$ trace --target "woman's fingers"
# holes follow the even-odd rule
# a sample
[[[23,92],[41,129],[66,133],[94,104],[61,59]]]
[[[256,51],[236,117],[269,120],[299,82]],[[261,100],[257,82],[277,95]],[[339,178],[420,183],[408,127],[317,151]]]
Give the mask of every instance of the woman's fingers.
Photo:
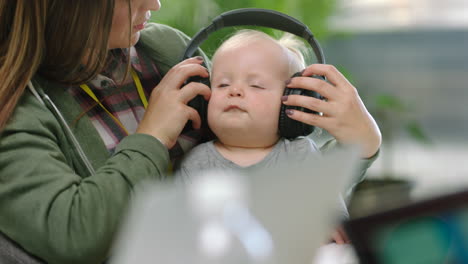
[[[182,65],[194,63],[200,64],[204,62],[204,61],[203,57],[199,56],[197,56],[195,57],[189,58],[182,61],[175,65],[173,68],[175,68]]]
[[[325,76],[330,83],[315,78],[295,77],[288,83],[287,87],[304,89],[318,92],[328,100],[322,101],[303,95],[290,95],[284,103],[291,106],[300,106],[318,112],[323,112],[322,116],[316,114],[303,112],[296,110],[288,110],[287,114],[292,119],[311,125],[323,128],[336,138],[340,143],[349,143],[361,145],[363,151],[362,155],[366,158],[370,157],[376,153],[381,143],[381,134],[375,121],[366,108],[361,99],[357,90],[335,67],[330,65],[315,64],[306,68],[302,74],[304,76],[320,75]]]
[[[203,96],[205,100],[209,100],[211,93],[211,91],[209,87],[202,83],[198,82],[190,82],[182,88],[180,90],[179,97],[183,103],[187,104],[190,100],[191,100],[197,95],[201,95]]]
[[[327,130],[330,126],[333,119],[329,118],[329,117],[317,114],[312,113],[308,113],[297,110],[292,109],[288,109],[286,113],[288,117],[297,121],[310,125],[319,127],[324,129]]]
[[[183,86],[187,79],[193,76],[199,76],[204,78],[208,78],[209,74],[207,69],[201,65],[196,63],[188,63],[180,65],[173,68],[166,74],[165,78],[161,81],[162,87],[167,87],[171,89],[178,89]],[[172,84],[170,85],[164,85],[166,84]]]
[[[201,118],[198,112],[198,111],[191,107],[187,106],[188,107],[187,111],[188,115],[188,120],[191,120],[192,122],[192,127],[195,129],[200,129],[201,125]]]
[[[334,108],[332,103],[313,97],[300,95],[288,95],[287,100],[283,101],[283,104],[288,105],[301,107],[318,112],[324,113],[328,115],[333,115]]]
[[[149,134],[157,138],[170,149],[176,142],[177,138],[188,120],[192,120],[194,128],[199,128],[201,125],[201,120],[197,111],[186,104],[198,94],[203,95],[205,99],[209,99],[211,92],[208,86],[198,82],[191,82],[183,86],[187,79],[193,76],[199,76],[203,78],[208,78],[209,74],[206,68],[200,64],[204,61],[197,58],[190,58],[178,64],[169,70],[159,84],[153,90],[149,101],[149,105],[142,120],[139,125],[136,133],[142,133]]]
[[[305,69],[302,74],[303,76],[307,76],[318,75],[325,76],[327,80],[339,89],[342,88],[349,86],[350,84],[346,78],[337,70],[335,66],[326,64],[312,64]]]
[[[314,91],[318,93],[329,100],[335,98],[338,94],[335,87],[332,85],[321,79],[310,77],[295,77],[290,80],[286,87],[289,88],[297,88],[309,90]]]

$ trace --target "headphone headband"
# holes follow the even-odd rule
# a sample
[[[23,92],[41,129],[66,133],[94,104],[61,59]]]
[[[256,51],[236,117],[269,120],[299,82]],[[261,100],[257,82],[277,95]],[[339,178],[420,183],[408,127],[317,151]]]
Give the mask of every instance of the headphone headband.
[[[291,33],[306,40],[312,48],[315,54],[318,63],[325,64],[323,52],[308,27],[296,19],[282,13],[272,10],[252,8],[246,8],[244,9],[238,9],[226,12],[215,18],[211,24],[201,30],[193,37],[184,54],[182,60],[192,57],[195,52],[201,43],[207,39],[212,33],[226,27],[250,25],[248,26],[262,26],[276,29]],[[278,128],[281,136],[290,139],[299,136],[305,136],[311,133],[315,127],[289,118],[286,113],[286,109],[296,109],[303,112],[314,113],[313,111],[302,107],[292,106],[287,106],[282,104],[279,116]],[[207,123],[207,102],[199,95],[190,101],[188,105],[198,110],[202,119],[202,128],[207,131],[204,140],[212,139],[212,135]],[[320,99],[320,95],[313,91],[296,88],[284,89],[284,95],[296,94],[314,97]],[[209,86],[209,78],[203,78],[195,76],[186,81],[189,82],[194,81],[203,83]],[[324,79],[322,76],[310,76],[313,78]]]
[[[257,8],[242,8],[226,12],[213,19],[212,23],[198,32],[192,39],[185,51],[182,60],[192,57],[195,52],[203,41],[204,41],[214,32],[226,27],[239,26],[243,26],[247,25],[252,26],[260,26],[272,28],[288,32],[304,39],[308,42],[314,51],[318,63],[324,64],[325,60],[324,55],[320,46],[307,26],[298,20],[292,17],[277,11]]]

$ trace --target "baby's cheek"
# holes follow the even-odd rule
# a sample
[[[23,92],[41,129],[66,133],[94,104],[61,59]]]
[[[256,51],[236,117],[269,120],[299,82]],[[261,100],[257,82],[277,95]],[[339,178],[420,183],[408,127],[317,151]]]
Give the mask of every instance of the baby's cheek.
[[[216,119],[216,117],[220,112],[222,108],[222,103],[217,98],[212,96],[209,101],[208,103],[207,110],[207,115],[208,121],[210,124],[210,119]]]
[[[220,97],[213,93],[212,93],[208,102],[207,111],[209,112],[207,113],[217,111],[217,109],[219,109],[222,102],[220,99]]]

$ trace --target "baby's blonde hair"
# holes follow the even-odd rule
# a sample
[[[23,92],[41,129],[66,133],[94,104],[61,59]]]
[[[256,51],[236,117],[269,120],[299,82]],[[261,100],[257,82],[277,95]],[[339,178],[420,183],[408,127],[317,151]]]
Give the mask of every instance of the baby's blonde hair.
[[[272,41],[282,47],[287,55],[289,63],[289,74],[291,75],[297,72],[301,71],[305,68],[306,64],[303,54],[307,52],[307,50],[303,42],[298,39],[295,35],[288,33],[284,33],[280,39],[276,39],[265,33],[261,31],[248,29],[243,29],[238,31],[233,35],[226,40],[218,49],[215,53],[213,57],[215,57],[217,52],[222,49],[230,48],[234,48],[251,43],[253,41],[263,39],[267,39]]]

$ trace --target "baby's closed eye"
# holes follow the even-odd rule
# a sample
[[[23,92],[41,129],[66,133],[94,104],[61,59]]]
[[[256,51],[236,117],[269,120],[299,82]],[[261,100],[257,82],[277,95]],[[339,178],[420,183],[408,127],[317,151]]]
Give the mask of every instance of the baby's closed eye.
[[[254,88],[265,89],[263,86],[256,84],[251,84],[253,85],[249,85]]]

